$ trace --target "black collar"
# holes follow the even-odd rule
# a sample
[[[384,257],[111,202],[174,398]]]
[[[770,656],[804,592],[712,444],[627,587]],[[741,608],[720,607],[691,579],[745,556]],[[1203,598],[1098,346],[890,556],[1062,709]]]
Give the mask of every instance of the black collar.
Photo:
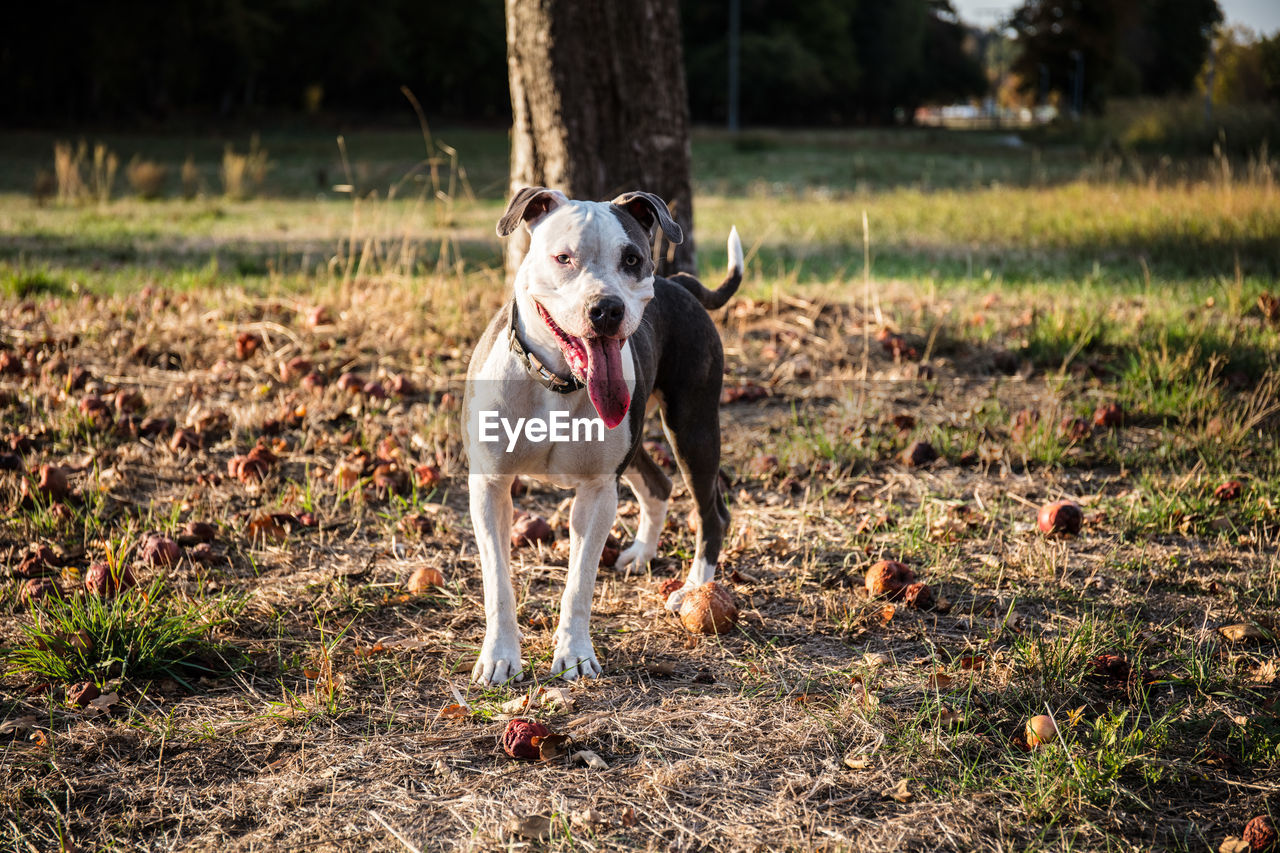
[[[520,341],[517,329],[517,309],[516,302],[513,298],[510,307],[509,342],[511,351],[523,364],[531,377],[545,388],[556,393],[563,394],[573,393],[586,386],[572,374],[567,378],[561,377],[543,364],[539,358]]]

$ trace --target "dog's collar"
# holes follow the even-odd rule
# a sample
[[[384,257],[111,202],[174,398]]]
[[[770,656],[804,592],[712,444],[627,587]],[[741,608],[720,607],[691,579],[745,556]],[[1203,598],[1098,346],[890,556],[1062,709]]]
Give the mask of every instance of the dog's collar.
[[[538,357],[520,341],[517,329],[517,308],[515,300],[512,300],[510,307],[509,342],[511,351],[523,364],[532,378],[545,388],[558,394],[568,394],[582,389],[586,386],[572,374],[567,378],[561,377],[544,365]]]

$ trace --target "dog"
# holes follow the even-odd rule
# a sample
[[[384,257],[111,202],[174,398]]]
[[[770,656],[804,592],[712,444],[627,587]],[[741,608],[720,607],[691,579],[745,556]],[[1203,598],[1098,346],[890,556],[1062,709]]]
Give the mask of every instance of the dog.
[[[666,607],[675,611],[688,591],[712,580],[729,516],[721,491],[719,406],[724,350],[709,311],[722,307],[738,289],[745,264],[736,227],[728,238],[729,274],[714,292],[689,274],[656,277],[652,246],[658,229],[669,243],[681,244],[684,235],[662,199],[648,192],[628,192],[608,202],[572,200],[557,190],[535,187],[518,190],[496,227],[501,238],[527,227],[531,245],[515,276],[513,300],[493,317],[471,357],[462,407],[469,464],[469,499],[484,584],[485,636],[471,679],[490,686],[523,679],[523,665],[509,565],[513,519],[512,482],[518,474],[576,490],[570,513],[570,557],[557,630],[551,674],[570,680],[598,677],[602,670],[589,633],[596,569],[616,515],[619,479],[628,483],[640,506],[635,541],[617,557],[617,568],[645,567],[656,554],[673,484],[641,445],[646,409],[657,408],[675,459],[696,505],[699,521],[695,556],[681,588],[668,595]],[[565,427],[562,441],[554,440],[556,422]]]

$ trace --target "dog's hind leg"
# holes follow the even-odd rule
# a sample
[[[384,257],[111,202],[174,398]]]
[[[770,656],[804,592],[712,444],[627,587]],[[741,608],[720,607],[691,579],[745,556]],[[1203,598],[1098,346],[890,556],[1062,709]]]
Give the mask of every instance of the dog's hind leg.
[[[668,595],[666,608],[675,612],[689,591],[713,579],[720,550],[730,518],[719,483],[720,444],[719,415],[719,386],[714,388],[702,389],[702,393],[682,395],[679,401],[669,400],[663,412],[663,426],[687,486],[694,497],[699,520],[695,556],[682,587]]]
[[[639,521],[634,542],[620,553],[615,564],[616,569],[642,569],[656,556],[661,532],[665,523],[672,486],[671,481],[643,447],[639,447],[622,477],[638,500],[640,505]]]

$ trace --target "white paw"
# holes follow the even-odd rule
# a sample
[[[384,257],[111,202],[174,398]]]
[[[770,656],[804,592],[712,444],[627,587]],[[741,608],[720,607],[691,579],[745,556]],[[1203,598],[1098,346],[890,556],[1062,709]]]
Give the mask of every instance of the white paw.
[[[666,609],[671,612],[678,612],[681,604],[687,594],[697,587],[697,584],[686,582],[682,587],[673,591],[668,595],[665,605]]]
[[[631,567],[642,570],[655,558],[657,549],[655,545],[650,545],[640,541],[636,541],[621,552],[614,564],[615,571]]]
[[[472,671],[472,681],[483,686],[498,686],[509,682],[523,680],[523,662],[520,658],[518,642],[513,644],[485,644]]]
[[[551,677],[561,677],[569,681],[575,681],[581,678],[596,678],[601,674],[602,669],[591,644],[587,642],[584,647],[574,646],[563,648],[557,648],[551,670]]]

